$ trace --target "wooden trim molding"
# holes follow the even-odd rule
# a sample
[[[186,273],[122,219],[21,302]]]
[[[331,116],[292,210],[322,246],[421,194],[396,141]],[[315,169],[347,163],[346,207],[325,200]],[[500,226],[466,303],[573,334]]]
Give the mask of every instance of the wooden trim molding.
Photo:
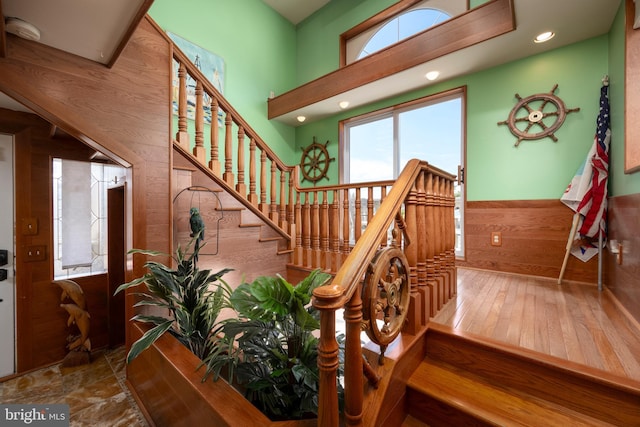
[[[513,0],[493,0],[403,41],[341,68],[268,101],[268,118],[272,119],[303,107],[340,94],[411,68],[437,58],[512,31],[516,29]]]
[[[137,27],[144,18],[152,4],[154,0],[144,0],[123,36],[107,64],[108,69],[109,68],[113,67],[117,60],[120,56],[125,47],[128,43]]]
[[[640,60],[640,30],[634,30],[633,25],[635,14],[635,7],[640,7],[640,5],[635,5],[633,0],[626,0],[625,47],[625,148],[625,160],[624,165],[625,173],[630,173],[640,171]]]

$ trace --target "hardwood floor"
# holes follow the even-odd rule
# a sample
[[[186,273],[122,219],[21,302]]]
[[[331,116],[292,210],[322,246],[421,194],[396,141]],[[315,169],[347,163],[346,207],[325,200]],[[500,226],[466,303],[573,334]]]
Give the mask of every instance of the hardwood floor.
[[[607,372],[614,375],[640,382],[640,330],[637,322],[626,317],[607,290],[599,292],[596,286],[573,283],[556,284],[555,280],[522,276],[504,273],[458,268],[458,294],[434,317],[433,321],[453,328],[545,354]]]

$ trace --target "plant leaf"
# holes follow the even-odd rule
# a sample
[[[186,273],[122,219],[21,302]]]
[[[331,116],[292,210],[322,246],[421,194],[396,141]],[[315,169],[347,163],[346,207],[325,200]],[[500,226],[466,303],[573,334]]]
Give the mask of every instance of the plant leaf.
[[[134,343],[133,344],[127,356],[127,363],[129,363],[143,351],[149,347],[165,332],[170,329],[173,323],[173,320],[167,320],[163,323],[161,323],[144,333],[143,336]]]

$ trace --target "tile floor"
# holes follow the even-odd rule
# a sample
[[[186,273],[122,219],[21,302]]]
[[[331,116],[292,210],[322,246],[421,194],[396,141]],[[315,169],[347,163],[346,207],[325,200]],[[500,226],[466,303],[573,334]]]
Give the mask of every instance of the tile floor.
[[[109,427],[122,426],[147,427],[148,425],[130,394],[125,384],[125,348],[121,347],[116,349],[94,352],[91,364],[74,367],[64,368],[59,365],[54,365],[9,380],[0,384],[0,402],[6,404],[69,404],[70,426],[100,426]]]

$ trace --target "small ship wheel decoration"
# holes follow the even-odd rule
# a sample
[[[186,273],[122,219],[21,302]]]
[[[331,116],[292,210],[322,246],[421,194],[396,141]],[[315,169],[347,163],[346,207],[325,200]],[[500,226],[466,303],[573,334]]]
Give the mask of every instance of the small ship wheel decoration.
[[[517,139],[515,146],[517,147],[522,140],[531,140],[549,137],[555,142],[559,141],[554,134],[560,127],[563,123],[568,113],[577,112],[580,108],[567,109],[564,102],[554,94],[558,87],[557,83],[549,93],[535,94],[522,99],[517,93],[515,95],[518,101],[511,111],[507,120],[498,122],[498,125],[508,125],[511,132]]]
[[[331,162],[335,161],[335,158],[331,158],[326,147],[330,143],[327,141],[324,145],[317,142],[315,136],[313,139],[313,143],[303,149],[300,166],[303,177],[302,179],[313,183],[314,185],[323,178],[329,179],[327,173]]]

